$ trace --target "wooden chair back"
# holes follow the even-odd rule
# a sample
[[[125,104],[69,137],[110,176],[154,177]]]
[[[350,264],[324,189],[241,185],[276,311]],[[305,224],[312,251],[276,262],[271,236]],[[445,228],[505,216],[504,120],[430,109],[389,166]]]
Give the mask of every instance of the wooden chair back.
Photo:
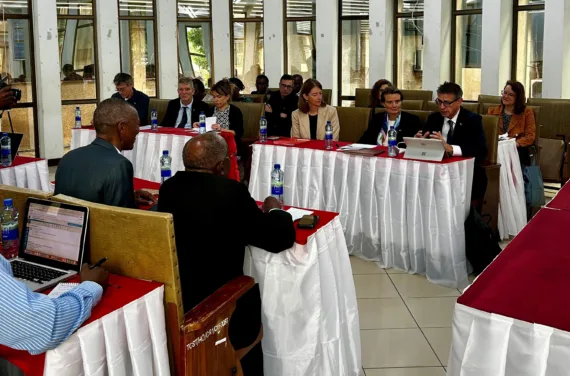
[[[169,100],[166,99],[150,98],[149,106],[148,111],[148,123],[149,125],[150,123],[151,113],[152,109],[156,109],[158,117],[158,123],[160,124],[162,121],[166,113],[169,101]],[[141,126],[146,125],[148,124],[142,124],[141,125]]]
[[[234,105],[240,109],[243,115],[244,131],[243,139],[252,138],[257,138],[259,133],[259,122],[261,117],[263,113],[264,107],[263,103],[255,103],[235,102]]]
[[[355,107],[368,108],[369,104],[369,98],[371,89],[367,88],[356,88],[355,91]]]
[[[339,140],[347,142],[358,142],[364,132],[367,128],[370,117],[370,108],[342,107],[336,107],[340,126],[340,131]]]
[[[420,100],[409,100],[405,99],[407,100],[402,101],[401,107],[403,111],[414,110],[419,111],[423,109],[424,103],[424,101]]]

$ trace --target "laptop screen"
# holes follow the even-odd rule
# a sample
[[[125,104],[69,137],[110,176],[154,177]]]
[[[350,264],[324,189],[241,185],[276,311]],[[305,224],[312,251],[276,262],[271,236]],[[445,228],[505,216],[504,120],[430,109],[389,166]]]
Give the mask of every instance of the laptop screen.
[[[83,210],[76,210],[55,205],[44,204],[33,201],[29,203],[24,232],[22,239],[23,243],[21,248],[24,254],[76,266],[79,265],[81,254],[86,212]]]

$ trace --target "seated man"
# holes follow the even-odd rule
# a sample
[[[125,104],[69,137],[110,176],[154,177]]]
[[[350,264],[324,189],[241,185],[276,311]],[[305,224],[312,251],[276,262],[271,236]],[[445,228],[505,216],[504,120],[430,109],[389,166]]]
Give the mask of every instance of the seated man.
[[[170,127],[183,128],[188,124],[190,128],[192,128],[192,124],[199,121],[199,116],[202,111],[205,115],[209,110],[209,106],[205,103],[194,98],[195,89],[194,88],[193,79],[188,77],[181,77],[178,82],[178,92],[179,98],[171,100],[168,105],[165,115],[160,124],[163,127]]]
[[[113,94],[111,98],[122,98],[136,108],[139,117],[140,125],[149,125],[148,117],[149,101],[150,103],[149,97],[142,92],[136,90],[133,86],[134,82],[132,76],[126,73],[120,73],[115,76],[114,81],[117,93]]]
[[[267,76],[262,74],[256,77],[256,88],[257,90],[252,92],[251,94],[264,94],[264,95],[268,93],[269,84],[269,80]]]
[[[224,164],[227,159],[227,145],[223,138],[213,132],[190,139],[183,149],[183,160],[186,170],[178,172],[161,186],[157,210],[173,214],[184,307],[186,313],[226,283],[243,274],[245,247],[250,244],[270,252],[277,253],[292,247],[295,240],[295,231],[290,213],[280,210],[281,204],[272,197],[266,199],[261,212],[244,184],[222,177]],[[261,321],[261,305],[259,289],[257,285],[239,300],[229,325],[230,340],[235,349],[247,347],[258,337]],[[257,345],[242,361],[245,375],[263,375],[261,346]]]
[[[273,136],[290,137],[291,133],[292,121],[291,116],[292,112],[298,109],[298,97],[293,92],[294,86],[293,77],[285,73],[280,80],[280,84],[279,93],[271,93],[267,95],[267,99],[265,107],[265,114],[268,124],[268,135]]]
[[[119,99],[112,98],[103,101],[98,105],[94,113],[93,122],[97,137],[91,144],[68,152],[60,161],[56,174],[55,194],[62,194],[93,202],[119,207],[138,208],[137,204],[147,205],[154,203],[154,198],[149,192],[143,191],[133,192],[133,167],[131,162],[120,153],[124,150],[132,150],[139,130],[139,120],[138,115],[134,107]]]
[[[424,130],[417,133],[416,137],[437,139],[442,141],[448,157],[454,156],[475,157],[475,164],[471,201],[483,201],[487,185],[487,177],[482,165],[487,155],[487,145],[481,116],[461,107],[463,93],[461,87],[454,83],[446,82],[437,88],[437,98],[435,102],[439,107],[439,111],[429,115]]]
[[[72,64],[65,64],[63,67],[63,72],[64,76],[63,81],[83,81],[83,77],[75,72]]]
[[[297,96],[298,97],[303,84],[304,83],[303,78],[300,74],[296,74],[292,76],[293,78],[293,86],[294,86],[293,90],[293,94]]]

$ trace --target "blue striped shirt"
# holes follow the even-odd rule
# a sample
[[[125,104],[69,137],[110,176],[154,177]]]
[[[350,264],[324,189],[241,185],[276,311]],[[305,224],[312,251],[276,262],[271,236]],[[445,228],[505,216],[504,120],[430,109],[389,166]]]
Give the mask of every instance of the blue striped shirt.
[[[103,291],[101,286],[93,282],[84,282],[75,288],[54,299],[42,294],[33,292],[24,284],[13,277],[10,263],[0,254],[0,344],[19,350],[27,350],[33,355],[39,354],[56,347],[65,340],[90,316],[92,308],[100,301]]]

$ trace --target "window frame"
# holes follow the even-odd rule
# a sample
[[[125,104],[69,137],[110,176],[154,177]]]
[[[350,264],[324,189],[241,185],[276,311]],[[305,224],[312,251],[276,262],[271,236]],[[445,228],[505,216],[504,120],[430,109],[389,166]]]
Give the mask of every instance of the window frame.
[[[398,64],[399,60],[398,37],[399,37],[398,30],[398,20],[405,18],[409,18],[413,13],[413,17],[424,18],[424,11],[418,12],[399,12],[399,0],[393,0],[394,2],[393,7],[394,11],[393,24],[393,37],[392,41],[393,45],[393,55],[392,74],[391,81],[395,87],[400,87],[400,83],[398,81]],[[423,84],[423,77],[422,79],[422,86]]]
[[[520,0],[513,0],[513,6],[512,33],[511,56],[511,74],[510,76],[512,80],[516,80],[517,70],[517,60],[516,58],[518,50],[518,45],[517,41],[518,37],[518,24],[519,12],[538,11],[545,11],[545,4],[537,4],[521,5],[519,4]],[[528,88],[527,91],[527,97],[530,97],[530,92]]]
[[[283,35],[284,41],[283,39],[284,51],[284,67],[286,71],[289,63],[288,58],[288,22],[299,22],[306,21],[315,23],[315,29],[316,27],[316,14],[312,16],[296,17],[287,17],[287,4],[288,0],[282,0],[283,8]],[[316,51],[316,40],[313,42],[315,43],[314,47]],[[292,72],[286,72],[290,74]]]

